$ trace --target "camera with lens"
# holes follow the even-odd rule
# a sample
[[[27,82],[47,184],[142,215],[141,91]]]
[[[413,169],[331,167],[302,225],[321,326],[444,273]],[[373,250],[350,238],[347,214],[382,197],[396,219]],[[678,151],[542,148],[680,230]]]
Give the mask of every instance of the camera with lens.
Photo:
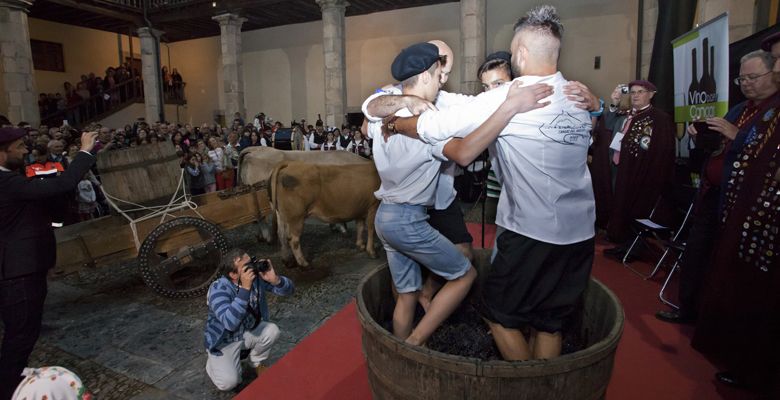
[[[627,94],[629,93],[629,89],[628,85],[622,84],[620,86],[620,90],[622,94]]]
[[[267,272],[270,268],[270,264],[268,260],[264,259],[260,259],[256,256],[252,256],[250,260],[244,267],[245,270],[250,269],[257,275]]]

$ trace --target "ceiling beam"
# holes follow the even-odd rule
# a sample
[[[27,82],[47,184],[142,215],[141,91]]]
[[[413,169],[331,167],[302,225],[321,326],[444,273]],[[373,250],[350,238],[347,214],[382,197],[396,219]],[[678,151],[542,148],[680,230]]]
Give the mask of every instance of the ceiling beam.
[[[78,1],[70,0],[47,0],[48,2],[72,8],[79,10],[86,11],[129,22],[139,26],[143,26],[142,20],[139,16],[124,12],[116,11]]]
[[[178,9],[169,8],[157,11],[150,17],[153,23],[157,24],[170,22],[184,19],[209,18],[221,14],[232,12],[239,12],[243,9],[248,9],[253,10],[257,8],[274,5],[282,2],[285,0],[216,0],[217,6],[213,8],[211,2],[198,3],[190,7],[182,7]]]

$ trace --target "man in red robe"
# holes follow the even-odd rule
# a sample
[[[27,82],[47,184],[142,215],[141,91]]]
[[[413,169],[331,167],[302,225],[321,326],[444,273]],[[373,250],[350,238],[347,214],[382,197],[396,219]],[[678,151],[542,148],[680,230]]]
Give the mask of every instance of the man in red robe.
[[[780,96],[775,94],[772,106],[760,116],[752,129],[739,132],[732,145],[732,168],[725,178],[724,194],[720,213],[722,227],[713,258],[712,272],[705,283],[701,307],[692,344],[695,348],[726,367],[715,376],[719,381],[734,385],[745,385],[772,398],[780,398],[780,260],[778,253],[780,249],[780,133],[776,132],[780,117]],[[780,72],[780,32],[765,38],[762,48],[771,52],[776,61],[773,70],[776,81]]]
[[[652,106],[651,101],[656,91],[656,85],[645,80],[636,80],[628,83],[631,107],[619,131],[620,135],[613,139],[614,161],[617,166],[614,189],[613,208],[608,222],[607,235],[609,240],[620,245],[615,248],[605,250],[605,254],[622,257],[626,249],[625,243],[631,239],[631,222],[638,218],[648,218],[661,196],[671,185],[675,159],[676,127],[671,117],[663,111]],[[610,113],[615,113],[615,109],[611,107]],[[604,115],[607,120],[609,115]]]
[[[711,268],[711,255],[717,240],[720,223],[719,207],[722,195],[721,187],[724,183],[724,175],[729,178],[738,152],[744,143],[734,141],[740,131],[750,131],[766,112],[775,106],[778,89],[771,72],[775,60],[769,52],[758,50],[741,57],[739,78],[735,78],[747,100],[736,105],[722,118],[717,117],[709,118],[705,121],[710,132],[704,131],[699,134],[693,124],[688,125],[688,132],[696,141],[696,146],[707,154],[701,173],[701,181],[696,196],[684,252],[680,260],[679,310],[659,311],[655,317],[667,322],[678,323],[694,322],[698,312],[701,287]]]

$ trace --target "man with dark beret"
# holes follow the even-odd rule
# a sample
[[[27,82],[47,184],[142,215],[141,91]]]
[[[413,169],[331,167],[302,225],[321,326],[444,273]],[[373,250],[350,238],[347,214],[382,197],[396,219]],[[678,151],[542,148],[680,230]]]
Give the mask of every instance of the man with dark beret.
[[[614,150],[613,161],[615,167],[613,205],[607,226],[607,235],[609,240],[619,245],[614,248],[605,250],[606,254],[622,258],[632,234],[630,226],[633,220],[639,218],[648,218],[664,192],[671,187],[675,160],[676,127],[671,117],[663,111],[652,106],[651,101],[657,89],[654,84],[646,80],[636,80],[629,83],[630,108],[622,113],[617,107],[621,94],[619,85],[611,95],[612,103],[604,115],[605,125],[612,128],[615,136],[610,147]]]
[[[72,192],[84,175],[95,162],[95,157],[89,153],[94,146],[97,132],[83,133],[81,140],[81,151],[77,154],[67,170],[57,177],[43,180],[28,180],[17,171],[24,166],[24,158],[28,151],[23,141],[26,131],[18,128],[4,127],[0,129],[0,210],[0,312],[4,325],[3,341],[0,350],[0,400],[9,399],[22,378],[21,374],[27,363],[40,332],[44,300],[47,293],[46,272],[56,264],[56,245],[52,226],[50,198]]]
[[[749,129],[739,129],[726,159],[732,164],[725,174],[720,211],[721,228],[712,259],[711,272],[704,284],[697,323],[692,345],[725,369],[716,374],[716,380],[728,384],[745,386],[757,392],[755,398],[780,399],[780,278],[780,160],[780,134],[777,130],[780,119],[780,96],[779,92],[757,107],[751,118],[756,120]],[[776,84],[780,82],[780,32],[764,38],[762,49],[770,52],[775,61],[772,70]]]

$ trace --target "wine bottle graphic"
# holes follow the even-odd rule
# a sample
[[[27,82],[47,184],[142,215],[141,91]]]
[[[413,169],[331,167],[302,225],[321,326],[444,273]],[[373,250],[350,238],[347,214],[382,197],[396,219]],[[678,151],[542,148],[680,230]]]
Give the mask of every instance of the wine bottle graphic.
[[[717,93],[717,86],[715,78],[715,46],[710,46],[710,74],[709,74],[712,80],[712,88],[713,86],[712,93],[714,97]]]
[[[699,82],[699,90],[702,94],[701,103],[705,103],[710,102],[706,99],[715,95],[716,88],[714,78],[711,74],[710,63],[710,55],[709,53],[710,49],[708,37],[702,40],[703,50],[702,60],[703,62],[703,67],[702,76]]]
[[[692,105],[696,104],[697,93],[699,90],[699,79],[697,69],[697,49],[693,48],[691,51],[691,67],[692,75],[687,94],[687,101],[688,105]]]

